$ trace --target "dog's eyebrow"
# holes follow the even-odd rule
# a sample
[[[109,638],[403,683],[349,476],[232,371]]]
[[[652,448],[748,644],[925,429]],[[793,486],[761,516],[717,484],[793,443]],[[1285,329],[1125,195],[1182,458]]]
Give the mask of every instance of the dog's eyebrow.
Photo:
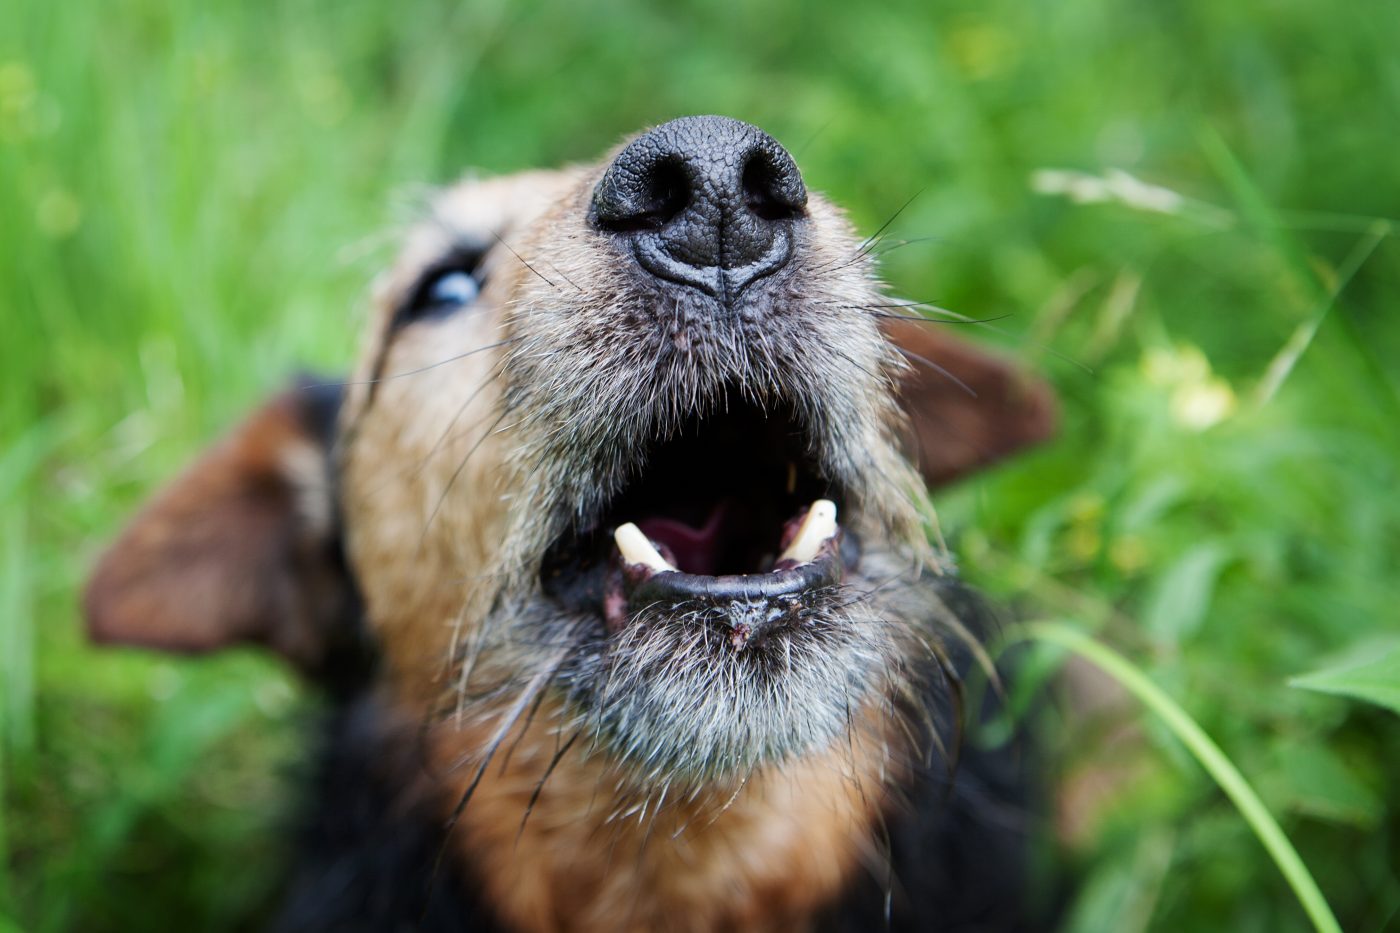
[[[498,234],[508,232],[513,223],[497,224],[500,230],[487,225],[486,218],[478,216],[474,224],[470,218],[473,212],[469,210],[464,211],[460,202],[454,203],[448,191],[441,197],[427,203],[417,223],[422,227],[435,228],[449,249],[460,249],[484,254],[496,241]]]

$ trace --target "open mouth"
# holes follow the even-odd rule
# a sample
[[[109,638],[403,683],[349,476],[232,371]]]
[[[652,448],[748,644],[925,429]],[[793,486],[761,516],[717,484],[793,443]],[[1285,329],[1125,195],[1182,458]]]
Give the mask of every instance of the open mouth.
[[[805,430],[791,410],[767,411],[733,393],[711,415],[689,418],[672,437],[654,444],[645,454],[636,477],[610,504],[592,527],[559,540],[545,560],[542,578],[546,593],[568,604],[588,603],[601,611],[609,632],[621,631],[643,610],[660,605],[698,607],[743,603],[746,608],[732,638],[737,647],[782,622],[797,620],[805,594],[840,583],[845,567],[856,560],[856,543],[843,533],[838,518],[843,501],[840,488],[823,477]]]

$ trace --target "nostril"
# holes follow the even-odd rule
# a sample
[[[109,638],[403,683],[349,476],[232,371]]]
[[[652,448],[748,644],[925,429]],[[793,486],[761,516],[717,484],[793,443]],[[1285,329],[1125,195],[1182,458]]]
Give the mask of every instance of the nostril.
[[[595,203],[599,225],[611,231],[621,233],[660,229],[687,207],[691,198],[691,190],[682,159],[673,155],[657,159],[625,190],[600,191]]]
[[[660,160],[653,169],[648,187],[649,206],[646,213],[659,225],[663,225],[685,209],[690,200],[690,185],[683,165],[679,158],[673,157]]]
[[[789,154],[773,139],[750,125],[722,117],[687,117],[666,123],[638,136],[621,149],[595,185],[588,222],[594,229],[616,236],[643,269],[659,279],[693,287],[728,302],[754,280],[780,269],[792,255],[799,224],[806,216],[807,193],[801,175]]]
[[[768,154],[758,150],[750,158],[744,167],[741,178],[741,189],[744,203],[751,212],[762,219],[772,221],[801,217],[805,203],[805,197],[800,200],[794,197],[792,180],[786,174],[783,167],[776,166]]]

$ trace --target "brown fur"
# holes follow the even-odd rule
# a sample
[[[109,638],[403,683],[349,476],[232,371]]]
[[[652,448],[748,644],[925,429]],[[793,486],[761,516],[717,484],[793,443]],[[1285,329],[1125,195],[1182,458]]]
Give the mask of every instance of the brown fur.
[[[832,901],[861,863],[878,860],[866,841],[883,805],[881,767],[888,754],[868,723],[845,749],[801,762],[792,769],[759,775],[743,786],[719,786],[659,807],[657,800],[626,795],[627,776],[599,756],[571,751],[555,763],[547,782],[540,782],[557,753],[560,738],[547,724],[552,718],[546,710],[512,740],[506,765],[487,767],[457,828],[455,847],[478,868],[489,899],[516,929],[541,931],[650,930],[702,931],[732,929],[771,931],[803,929],[816,909]],[[450,784],[460,794],[474,772],[455,755],[478,744],[449,726],[431,742],[436,765],[461,776]]]
[[[981,466],[988,465],[1054,434],[1058,420],[1054,398],[1044,384],[1009,363],[999,365],[980,348],[952,338],[938,329],[938,321],[887,320],[883,326],[888,337],[910,355],[913,362],[900,385],[900,397],[913,425],[914,452],[924,477],[932,486],[944,485]]]
[[[266,644],[310,671],[322,662],[330,624],[344,615],[343,585],[329,547],[333,533],[325,453],[309,428],[298,395],[290,393],[274,399],[185,472],[141,512],[97,565],[83,599],[91,637],[100,642],[122,642],[175,651],[208,651],[238,640]]]
[[[522,930],[712,929],[788,929],[842,887],[884,801],[878,774],[888,753],[863,736],[852,743],[861,753],[829,756],[738,789],[707,791],[701,803],[734,796],[718,819],[695,807],[619,819],[606,792],[625,778],[579,746],[558,762],[522,830],[522,815],[560,741],[546,713],[517,739],[505,773],[489,766],[461,817],[455,843],[469,862],[481,866],[490,900]],[[509,460],[510,435],[491,433],[498,389],[487,364],[468,359],[404,378],[380,382],[350,406],[346,422],[354,438],[343,466],[348,499],[362,523],[350,527],[350,549],[400,698],[425,715],[439,707],[454,672],[444,667],[465,627],[491,603],[502,574],[500,548],[508,518],[504,493],[516,486]],[[498,231],[517,253],[540,258],[537,274],[508,252],[488,272],[484,305],[499,305],[528,287],[542,288],[536,275],[561,281],[588,276],[589,253],[536,247],[529,232],[558,229],[551,217],[573,207],[568,197],[556,199],[537,223],[521,208],[521,189],[554,191],[577,180],[536,175],[456,189],[437,213],[447,230],[432,224],[414,240],[392,283],[410,282],[432,250],[425,242],[483,217],[500,218]],[[429,758],[455,775],[443,803],[445,817],[466,789],[491,731],[448,726],[431,732]],[[383,355],[376,365],[383,374],[414,371],[442,357],[440,334],[426,347],[408,335]],[[507,338],[503,322],[484,316],[445,325],[471,331],[454,337],[452,345],[483,346]],[[380,327],[385,327],[403,285],[381,296]],[[449,483],[471,495],[433,514]],[[387,574],[381,569],[409,559],[416,565],[413,574]],[[468,466],[457,476],[430,467],[464,460]],[[451,213],[456,201],[473,204],[471,221]],[[412,422],[392,416],[402,405],[420,409]],[[956,470],[945,455],[944,476]]]
[[[608,241],[581,224],[599,167],[466,182],[442,194],[377,289],[378,311],[345,403],[335,457],[346,550],[383,663],[378,689],[405,730],[423,724],[426,788],[443,820],[457,820],[451,839],[500,918],[521,931],[800,929],[876,858],[871,845],[903,763],[914,751],[877,702],[858,709],[843,743],[772,768],[707,784],[651,782],[588,741],[577,742],[573,713],[546,689],[560,663],[521,633],[539,582],[531,576],[569,509],[608,490],[569,485],[590,480],[559,432],[586,439],[613,429],[627,411],[602,399],[585,417],[542,394],[566,362],[569,379],[621,392],[601,359],[656,323],[640,319]],[[332,503],[314,446],[292,400],[281,399],[259,413],[146,508],[98,566],[85,603],[95,638],[184,650],[208,650],[236,640],[261,641],[311,669],[321,657],[324,621],[345,608],[326,557]],[[926,480],[942,483],[1049,434],[1055,417],[1047,393],[1000,361],[923,324],[886,322],[882,333],[912,349],[914,367],[902,364],[863,307],[876,292],[857,240],[837,209],[813,194],[804,258],[822,280],[821,299],[799,304],[789,323],[812,347],[840,350],[852,385],[832,381],[832,453],[851,497],[850,529],[929,562],[916,506],[918,478],[894,441],[906,426],[894,402],[896,389],[916,428],[918,457]],[[427,325],[395,328],[396,313],[424,270],[463,238],[485,241],[484,287],[473,311]],[[700,334],[677,318],[665,336],[683,359],[698,359]],[[673,404],[705,407],[708,376],[698,363],[688,378],[696,396]],[[976,401],[916,362],[932,359],[976,391]]]

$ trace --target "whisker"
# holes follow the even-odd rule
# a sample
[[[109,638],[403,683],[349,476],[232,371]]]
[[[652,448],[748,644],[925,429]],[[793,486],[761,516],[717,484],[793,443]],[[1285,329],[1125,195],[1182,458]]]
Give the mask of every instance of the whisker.
[[[502,360],[499,366],[471,393],[465,399],[436,441],[433,446],[423,458],[421,463],[412,473],[408,474],[409,478],[421,472],[441,448],[448,438],[451,431],[466,410],[479,396],[482,391],[503,374],[506,360]]]
[[[907,246],[938,242],[946,242],[947,237],[935,236],[924,236],[892,241],[886,238],[878,251],[881,256]]]
[[[532,707],[516,740],[507,751],[501,767],[501,773],[504,774],[513,754],[531,725],[547,694],[547,689],[562,669],[569,655],[580,644],[576,631],[571,630],[562,636],[561,640],[554,646],[563,648],[559,662],[555,665]]]
[[[397,379],[420,374],[455,361],[460,360],[478,353],[505,346],[523,339],[521,336],[514,336],[497,342],[472,349],[415,369],[365,380],[308,384],[298,387],[303,390],[323,388],[342,388],[356,386],[374,385]]]
[[[927,188],[920,188],[889,217],[857,250],[857,255],[862,255],[875,245],[881,236]]]
[[[920,315],[905,315],[875,311],[870,308],[866,308],[867,313],[876,318],[881,319],[903,320],[922,324],[945,325],[972,325],[985,324],[1007,319],[1013,316],[1009,313],[987,318],[963,320],[941,319],[931,318]]]
[[[427,535],[435,519],[453,486],[464,470],[468,462],[488,437],[492,435],[508,413],[508,410],[503,410],[462,459],[450,477],[425,523],[418,548],[420,554],[426,541]]]
[[[910,360],[923,364],[931,370],[943,376],[961,389],[972,398],[978,398],[977,393],[963,381],[945,368],[921,355],[896,344],[892,344],[895,350]]]
[[[371,495],[377,495],[393,484],[408,479],[412,479],[421,474],[432,460],[448,441],[455,441],[471,432],[480,422],[466,429],[460,434],[451,434],[452,430],[465,412],[486,388],[502,376],[506,367],[507,360],[503,359],[497,367],[464,400],[432,446],[415,467],[402,472],[392,473],[380,484],[371,491]]]
[[[524,709],[553,674],[553,672],[540,672],[529,682],[514,705],[503,714],[501,723],[487,743],[484,756],[471,781],[459,799],[443,828],[443,839],[436,855],[429,885],[434,885],[441,871],[451,835],[478,787],[486,771],[505,738],[516,723]]]
[[[518,253],[515,249],[508,244],[499,232],[492,231],[493,237],[508,251],[531,272],[551,287],[557,290],[557,285],[541,273]]]
[[[557,264],[552,261],[548,261],[550,268],[554,271],[566,282],[582,294],[586,294],[585,290],[571,279],[561,270]]]
[[[819,268],[819,272],[839,271],[857,263],[866,258],[881,242],[883,234],[894,222],[927,188],[922,188],[917,191],[892,214],[880,227],[860,244],[852,255]]]
[[[534,788],[525,808],[516,837],[517,844],[523,834],[528,820],[531,815],[547,781],[563,758],[582,734],[584,730],[581,726],[556,751],[539,781]]]
[[[831,125],[833,119],[828,119],[814,131],[800,144],[796,147],[789,150],[794,159],[800,158],[818,137],[822,135]]]
[[[950,318],[959,322],[977,324],[992,332],[1008,337],[1029,345],[1076,367],[1091,375],[1095,374],[1094,369],[1040,341],[1031,342],[1025,341],[1024,336],[1013,332],[1005,328],[992,326],[991,324],[931,303],[918,302],[907,305],[907,307],[921,307],[946,315]]]

